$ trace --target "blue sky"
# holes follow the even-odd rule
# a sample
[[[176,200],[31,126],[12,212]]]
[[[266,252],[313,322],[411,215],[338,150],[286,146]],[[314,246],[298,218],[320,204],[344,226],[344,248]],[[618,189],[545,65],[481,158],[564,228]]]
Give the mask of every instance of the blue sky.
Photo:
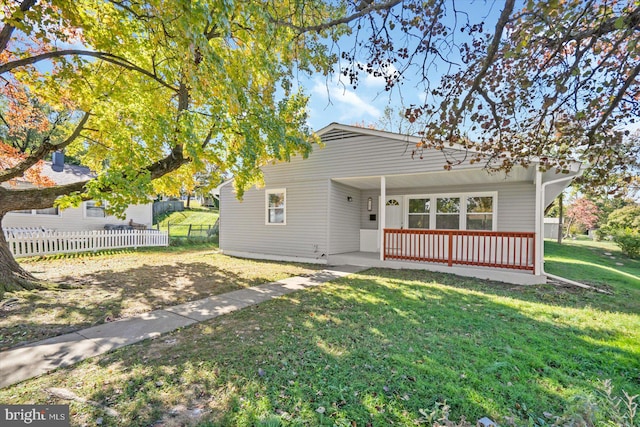
[[[316,131],[331,123],[336,122],[349,125],[358,123],[371,124],[378,122],[388,104],[398,111],[402,104],[420,103],[424,101],[423,93],[415,89],[409,90],[404,85],[389,92],[385,90],[385,83],[383,77],[375,77],[368,75],[364,78],[355,90],[349,83],[349,79],[336,72],[332,77],[316,76],[301,82],[310,98],[309,109],[309,122]]]

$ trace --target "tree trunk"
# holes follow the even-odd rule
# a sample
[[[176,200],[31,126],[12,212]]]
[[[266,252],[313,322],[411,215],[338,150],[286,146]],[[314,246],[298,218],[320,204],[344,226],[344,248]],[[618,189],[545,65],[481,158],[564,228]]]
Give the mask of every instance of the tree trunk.
[[[4,235],[0,228],[0,299],[4,292],[11,291],[37,288],[40,282],[32,275],[23,269],[14,259]],[[0,218],[0,224],[1,224],[4,214]]]
[[[186,206],[188,209],[190,206],[191,194],[189,193],[187,193],[187,197]]]
[[[562,243],[563,231],[563,195],[562,192],[559,196],[559,221],[558,226],[557,243],[560,244]]]

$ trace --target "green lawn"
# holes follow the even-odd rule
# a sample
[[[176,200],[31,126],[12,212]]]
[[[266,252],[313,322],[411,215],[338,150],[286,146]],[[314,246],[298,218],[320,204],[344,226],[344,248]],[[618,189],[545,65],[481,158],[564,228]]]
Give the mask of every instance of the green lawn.
[[[615,396],[640,394],[640,292],[638,263],[615,254],[617,260],[597,258],[601,247],[593,250],[581,243],[557,247],[549,245],[548,270],[575,279],[586,273],[593,284],[610,288],[612,296],[570,287],[540,286],[522,287],[427,272],[374,269],[250,308],[104,355],[0,391],[0,403],[71,403],[72,425],[94,425],[99,417],[104,425],[123,426],[174,425],[231,426],[343,426],[434,425],[429,416],[439,402],[450,406],[450,420],[465,417],[474,425],[477,419],[486,415],[503,425],[602,425],[626,425],[615,416],[614,404],[604,398],[602,381],[610,378]],[[53,387],[64,388],[87,400],[66,401],[45,391]],[[618,274],[610,262],[622,262],[624,269]],[[118,412],[110,415],[89,399]],[[571,255],[584,258],[577,269]],[[580,423],[581,416],[594,424]]]
[[[159,223],[160,230],[169,231],[171,237],[186,237],[190,235],[192,237],[207,237],[207,233],[210,227],[214,225],[219,216],[218,210],[203,208],[186,209],[181,212],[175,212],[165,215],[163,215]]]
[[[627,258],[613,242],[594,242],[590,240],[566,240],[559,246],[555,241],[545,240],[545,272],[568,278],[596,286],[615,287],[631,291],[640,289],[640,260]]]

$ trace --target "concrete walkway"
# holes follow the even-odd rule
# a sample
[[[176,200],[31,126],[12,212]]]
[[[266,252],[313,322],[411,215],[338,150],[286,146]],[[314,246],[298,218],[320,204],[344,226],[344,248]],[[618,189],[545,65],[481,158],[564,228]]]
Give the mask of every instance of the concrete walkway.
[[[292,277],[279,281],[239,290],[143,314],[138,316],[104,324],[11,349],[0,353],[0,389],[58,368],[71,365],[88,358],[150,338],[154,338],[177,329],[200,322],[306,288],[311,287],[364,270],[367,267],[341,266],[323,270],[307,277]]]

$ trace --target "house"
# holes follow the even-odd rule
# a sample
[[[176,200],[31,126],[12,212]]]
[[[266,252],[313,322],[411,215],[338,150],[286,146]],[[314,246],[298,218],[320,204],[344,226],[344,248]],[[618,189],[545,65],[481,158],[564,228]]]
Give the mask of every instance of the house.
[[[228,255],[265,259],[335,264],[354,264],[380,267],[425,269],[506,282],[531,284],[545,282],[543,266],[543,210],[580,172],[580,165],[576,162],[569,173],[560,174],[553,170],[542,172],[534,164],[527,168],[516,165],[509,173],[489,173],[483,165],[469,163],[464,148],[455,146],[445,151],[429,150],[414,158],[411,152],[420,138],[334,123],[318,132],[324,144],[312,152],[307,159],[297,156],[288,161],[263,166],[264,188],[251,187],[239,201],[229,180],[218,188],[221,204],[220,249]],[[450,159],[458,159],[462,162],[452,170],[444,170],[445,155]]]
[[[559,218],[545,217],[543,221],[544,221],[544,237],[550,239],[557,239],[559,230]]]
[[[95,230],[116,225],[127,225],[131,222],[150,228],[153,220],[152,203],[141,205],[131,205],[125,211],[126,221],[113,216],[106,215],[104,207],[94,201],[85,201],[79,207],[62,210],[55,208],[14,211],[7,213],[2,221],[2,228],[8,229],[13,228],[38,228],[59,231],[72,231]],[[89,180],[95,176],[89,169],[85,167],[65,164],[63,169],[59,172],[54,171],[49,161],[42,169],[42,174],[50,178],[55,184],[60,185]],[[17,185],[27,185],[22,182]]]

